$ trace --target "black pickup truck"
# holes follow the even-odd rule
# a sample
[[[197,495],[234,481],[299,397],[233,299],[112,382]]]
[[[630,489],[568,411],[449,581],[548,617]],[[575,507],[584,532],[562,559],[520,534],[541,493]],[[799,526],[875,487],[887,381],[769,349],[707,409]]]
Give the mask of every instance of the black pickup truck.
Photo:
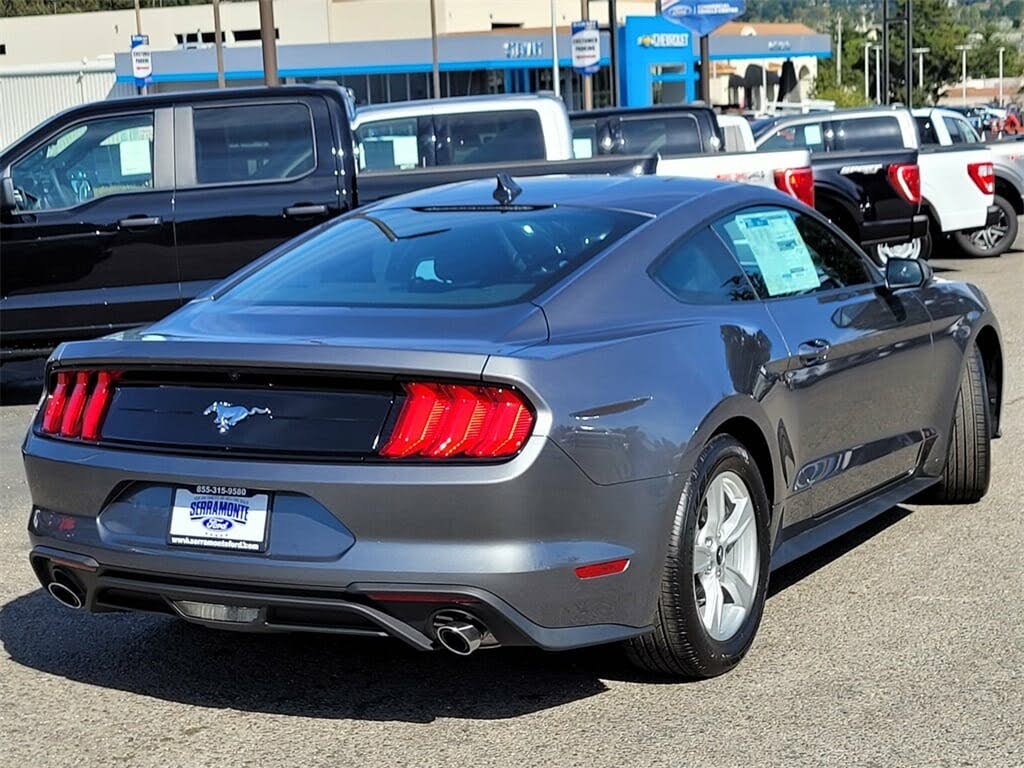
[[[641,108],[610,108],[570,113],[575,157],[587,157],[593,155],[636,154],[646,155],[658,153],[664,156],[675,156],[723,151],[723,137],[714,111],[710,107],[694,105],[661,105]]]
[[[496,165],[464,165],[389,172],[357,173],[351,126],[353,107],[346,92],[329,84],[166,94],[98,102],[64,112],[39,126],[0,154],[0,359],[39,356],[63,341],[91,337],[152,322],[277,245],[354,207],[415,189],[490,175],[499,170],[521,176],[551,173],[653,173],[657,158],[617,157],[565,162],[513,161]]]
[[[917,150],[898,149],[866,152],[850,151],[811,154],[811,164],[814,176],[815,208],[829,218],[880,263],[889,256],[904,255],[927,259],[930,246],[927,215],[920,213],[921,193]]]

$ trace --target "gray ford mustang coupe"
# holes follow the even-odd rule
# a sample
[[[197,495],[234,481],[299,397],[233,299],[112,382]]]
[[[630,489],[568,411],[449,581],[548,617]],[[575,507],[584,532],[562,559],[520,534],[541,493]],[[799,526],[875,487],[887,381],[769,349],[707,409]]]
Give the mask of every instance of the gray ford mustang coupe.
[[[23,447],[31,496],[31,564],[42,584],[64,605],[96,611],[150,611],[213,626],[252,631],[303,631],[395,637],[421,650],[443,647],[459,655],[503,644],[559,649],[622,641],[637,664],[658,673],[704,678],[728,671],[748,652],[762,617],[769,572],[906,499],[971,504],[986,494],[991,440],[998,432],[1003,370],[997,320],[977,287],[934,278],[925,263],[892,259],[883,276],[837,228],[792,198],[757,187],[675,178],[556,177],[515,180],[501,176],[411,194],[354,212],[286,244],[148,329],[60,346],[47,366],[47,390]]]

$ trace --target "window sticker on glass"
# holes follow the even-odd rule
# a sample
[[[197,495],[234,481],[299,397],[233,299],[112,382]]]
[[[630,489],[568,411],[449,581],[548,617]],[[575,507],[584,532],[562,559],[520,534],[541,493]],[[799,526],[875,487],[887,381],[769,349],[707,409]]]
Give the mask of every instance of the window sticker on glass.
[[[740,214],[735,217],[736,224],[740,228],[757,263],[769,295],[777,296],[818,289],[820,280],[810,254],[790,213],[786,211],[767,211],[758,213]]]
[[[822,138],[822,130],[820,125],[814,124],[809,124],[804,127],[805,144],[809,146],[821,145],[823,143]]]
[[[593,144],[591,139],[587,137],[579,138],[574,137],[572,141],[574,157],[577,159],[584,159],[593,157]]]
[[[119,148],[121,171],[121,176],[147,175],[151,174],[150,142],[145,139],[135,139],[119,143]]]

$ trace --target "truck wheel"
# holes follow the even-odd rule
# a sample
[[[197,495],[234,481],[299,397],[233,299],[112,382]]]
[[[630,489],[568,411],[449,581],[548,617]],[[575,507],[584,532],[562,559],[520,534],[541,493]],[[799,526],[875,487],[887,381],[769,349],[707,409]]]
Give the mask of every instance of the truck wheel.
[[[1016,212],[1009,201],[997,194],[993,202],[1000,210],[998,220],[991,226],[973,230],[958,231],[953,234],[954,240],[964,254],[971,257],[997,257],[1010,248],[1017,238],[1019,225]]]
[[[907,242],[898,244],[881,244],[874,246],[870,249],[869,254],[878,266],[883,266],[891,258],[905,258],[926,260],[930,257],[932,246],[930,233]]]
[[[975,346],[969,354],[958,392],[945,466],[939,482],[925,491],[916,501],[938,504],[970,504],[980,501],[988,490],[991,467],[991,417],[983,363],[979,352]]]
[[[769,506],[760,471],[749,452],[730,435],[717,435],[704,448],[688,478],[675,513],[666,561],[663,567],[653,632],[626,642],[627,655],[636,666],[653,673],[690,678],[709,678],[729,671],[743,658],[755,637],[763,611],[770,567],[769,532]]]

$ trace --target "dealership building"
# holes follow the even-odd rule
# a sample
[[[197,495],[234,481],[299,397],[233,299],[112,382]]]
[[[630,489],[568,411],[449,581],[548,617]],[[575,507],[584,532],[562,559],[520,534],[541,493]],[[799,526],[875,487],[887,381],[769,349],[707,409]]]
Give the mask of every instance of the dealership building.
[[[284,82],[335,81],[351,89],[360,105],[433,97],[429,5],[428,0],[276,0],[279,74]],[[131,10],[0,19],[0,100],[6,105],[0,120],[0,146],[63,106],[107,96],[135,93],[128,47],[136,23]],[[549,0],[506,0],[500,3],[477,0],[437,0],[438,52],[442,96],[553,91],[553,49]],[[800,101],[807,98],[821,58],[831,57],[831,39],[800,24],[732,23],[724,25],[710,38],[712,103],[757,110],[774,100]],[[619,2],[616,60],[620,103],[631,107],[695,100],[699,81],[698,39],[687,30],[656,16],[653,2]],[[151,92],[217,87],[217,74],[212,13],[210,5],[144,9],[143,28],[153,46]],[[226,84],[253,85],[263,82],[258,9],[254,1],[221,4]],[[569,23],[580,16],[579,0],[561,0],[556,4],[557,50],[561,91],[570,109],[582,107],[582,78],[572,70]],[[590,3],[591,16],[602,23],[600,69],[593,77],[596,106],[612,103],[613,70],[605,1]]]

